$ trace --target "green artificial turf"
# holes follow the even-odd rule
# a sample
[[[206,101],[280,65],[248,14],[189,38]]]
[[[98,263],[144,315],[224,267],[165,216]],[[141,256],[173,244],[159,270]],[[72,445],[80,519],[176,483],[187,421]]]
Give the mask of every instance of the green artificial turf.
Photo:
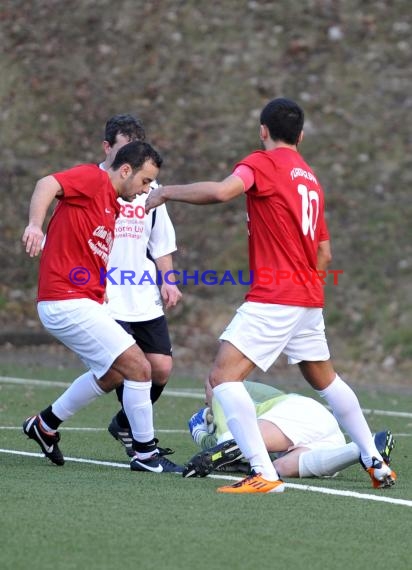
[[[373,490],[366,475],[358,465],[343,471],[334,479],[291,479],[286,482],[300,486],[289,488],[281,495],[226,496],[214,492],[218,486],[227,482],[227,478],[184,479],[174,474],[135,473],[129,470],[123,448],[107,433],[107,426],[118,405],[113,394],[102,397],[68,421],[62,429],[61,447],[66,457],[123,464],[126,468],[67,461],[63,467],[52,466],[45,458],[0,452],[1,523],[0,567],[4,570],[135,569],[194,569],[198,570],[258,568],[263,570],[281,568],[297,570],[361,569],[365,568],[406,570],[410,568],[409,530],[411,526],[412,483],[409,477],[412,447],[412,417],[398,415],[412,410],[412,397],[365,392],[359,395],[363,406],[398,414],[386,416],[376,412],[367,416],[373,431],[389,427],[398,435],[392,462],[399,475],[397,486],[387,490]],[[189,459],[197,450],[187,430],[187,420],[203,403],[200,383],[185,379],[172,379],[166,392],[155,406],[155,424],[161,445],[175,448],[172,460],[182,463]],[[45,407],[63,391],[62,387],[0,383],[0,449],[5,450],[38,453],[37,445],[23,436],[20,426],[25,417]],[[314,492],[311,488],[348,491],[365,495],[410,501],[403,505]],[[178,389],[193,390],[194,398],[177,397],[168,394]]]

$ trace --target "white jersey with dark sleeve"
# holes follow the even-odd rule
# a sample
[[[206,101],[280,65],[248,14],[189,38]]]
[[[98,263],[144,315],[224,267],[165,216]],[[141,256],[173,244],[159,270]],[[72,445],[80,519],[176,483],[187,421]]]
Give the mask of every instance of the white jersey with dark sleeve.
[[[175,231],[165,205],[160,206],[146,215],[145,210],[146,195],[136,196],[133,202],[126,202],[120,198],[118,199],[121,209],[120,214],[116,221],[114,244],[109,258],[106,289],[108,300],[107,306],[111,316],[117,320],[132,322],[139,322],[151,320],[164,314],[162,301],[157,281],[157,269],[153,260],[176,251],[176,240]],[[158,183],[153,183],[151,187],[156,187]]]

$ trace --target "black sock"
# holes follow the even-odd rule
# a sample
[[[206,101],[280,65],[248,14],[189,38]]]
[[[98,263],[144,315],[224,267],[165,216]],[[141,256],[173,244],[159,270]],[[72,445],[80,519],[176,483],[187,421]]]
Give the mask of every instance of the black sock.
[[[127,417],[125,412],[123,408],[116,414],[116,416],[117,422],[121,428],[130,429],[130,424]]]
[[[150,396],[152,404],[154,404],[159,398],[165,387],[165,385],[157,385],[152,383],[150,394]]]
[[[57,430],[60,425],[63,421],[55,415],[52,410],[52,406],[50,404],[45,410],[41,411],[39,415],[40,415],[41,418],[47,425],[49,427],[53,430]]]
[[[157,440],[155,439],[150,440],[152,441],[146,442],[137,442],[137,441],[133,439],[133,450],[142,453],[148,453],[156,450],[157,445]]]
[[[121,385],[116,388],[116,392],[118,400],[122,406],[121,410],[116,414],[117,423],[118,423],[120,427],[126,429],[130,429],[131,427],[125,412],[123,408],[123,397],[124,387],[123,382]]]
[[[123,402],[123,395],[124,387],[123,382],[120,386],[116,387],[116,392],[118,400],[120,403],[121,405]]]

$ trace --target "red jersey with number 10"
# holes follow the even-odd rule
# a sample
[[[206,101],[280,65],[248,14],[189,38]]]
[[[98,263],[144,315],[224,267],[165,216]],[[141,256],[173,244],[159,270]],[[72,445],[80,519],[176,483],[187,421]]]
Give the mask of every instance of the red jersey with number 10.
[[[247,301],[310,307],[324,307],[324,295],[322,282],[317,273],[317,254],[319,242],[330,239],[324,216],[324,200],[323,191],[313,172],[298,152],[288,148],[281,147],[273,150],[253,152],[237,165],[245,165],[252,169],[254,174],[254,185],[246,192],[247,198],[248,228],[249,234],[249,263],[253,278],[250,289],[246,296]]]
[[[94,164],[85,164],[52,175],[63,188],[63,195],[55,209],[47,229],[46,239],[40,262],[38,293],[38,301],[88,298],[102,303],[104,299],[105,280],[101,270],[106,268],[109,254],[113,243],[115,220],[120,210],[116,192],[107,173]]]

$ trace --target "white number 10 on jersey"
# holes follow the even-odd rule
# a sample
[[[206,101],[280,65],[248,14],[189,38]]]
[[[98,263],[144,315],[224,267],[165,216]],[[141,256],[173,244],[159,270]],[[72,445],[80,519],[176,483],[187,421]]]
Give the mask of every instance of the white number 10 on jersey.
[[[313,190],[308,190],[305,184],[299,184],[297,188],[298,192],[301,196],[302,200],[302,230],[305,237],[309,232],[313,241],[319,213],[319,196],[317,192]]]

